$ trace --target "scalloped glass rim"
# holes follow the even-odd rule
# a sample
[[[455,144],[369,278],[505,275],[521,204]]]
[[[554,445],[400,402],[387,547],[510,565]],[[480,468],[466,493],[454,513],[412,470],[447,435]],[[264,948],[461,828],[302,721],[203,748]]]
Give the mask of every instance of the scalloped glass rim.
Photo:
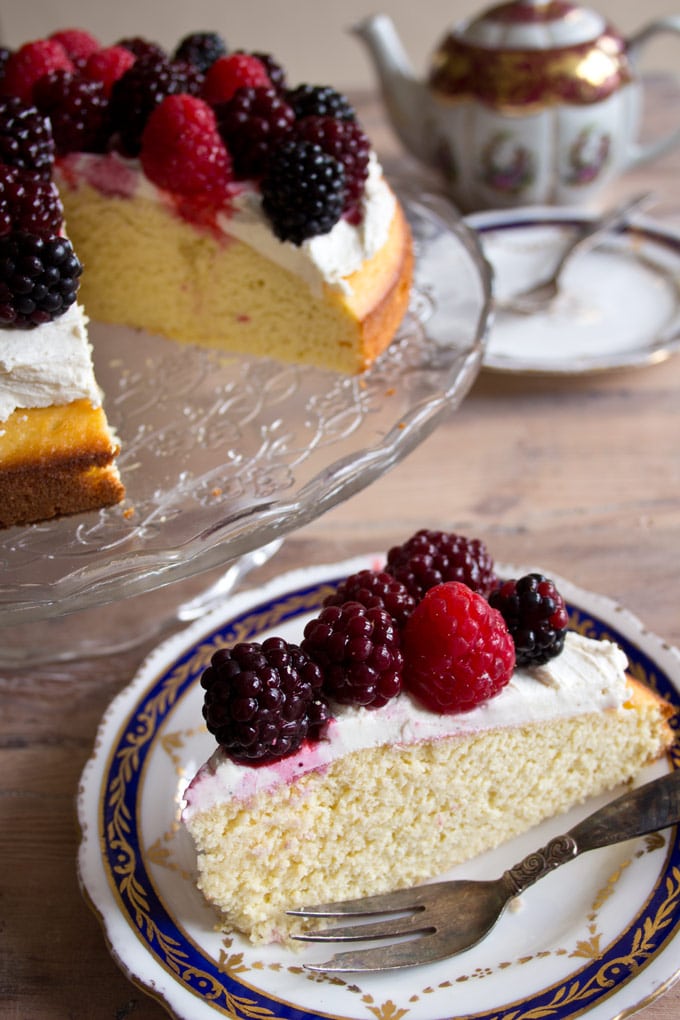
[[[123,443],[119,464],[129,495],[121,506],[25,528],[12,528],[0,535],[0,627],[52,618],[137,595],[233,562],[302,526],[371,483],[406,456],[462,401],[479,371],[486,342],[492,299],[491,271],[475,236],[444,198],[424,192],[415,180],[393,179],[413,231],[416,259],[415,284],[410,310],[395,341],[365,375],[354,377],[179,345],[135,330],[92,324],[96,371],[106,395],[107,412]]]

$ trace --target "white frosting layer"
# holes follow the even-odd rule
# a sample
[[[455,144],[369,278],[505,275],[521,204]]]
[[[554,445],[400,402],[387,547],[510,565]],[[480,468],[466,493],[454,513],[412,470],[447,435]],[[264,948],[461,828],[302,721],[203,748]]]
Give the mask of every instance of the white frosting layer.
[[[30,330],[0,329],[0,421],[5,421],[16,408],[32,408],[66,404],[78,399],[87,398],[97,407],[101,402],[101,394],[95,380],[91,360],[91,347],[88,340],[86,326],[87,320],[80,305],[73,304],[64,314],[54,321]]]
[[[236,764],[218,749],[199,771],[186,791],[185,819],[230,798],[247,799],[256,794],[296,779],[308,772],[323,768],[350,752],[389,744],[406,745],[448,737],[465,736],[485,731],[574,716],[621,707],[629,695],[628,683],[625,675],[626,657],[619,647],[609,641],[596,641],[568,631],[563,652],[544,666],[516,671],[510,683],[500,694],[467,713],[441,715],[423,709],[406,693],[376,711],[338,705],[325,741],[307,744],[296,754],[273,764],[251,767]]]
[[[363,220],[355,227],[342,218],[327,234],[308,239],[299,246],[277,239],[262,211],[260,194],[252,184],[245,182],[236,183],[231,190],[227,209],[217,214],[216,225],[226,238],[232,237],[250,246],[266,258],[302,278],[315,294],[320,294],[324,284],[347,293],[349,288],[346,278],[357,270],[383,246],[387,239],[395,208],[396,200],[384,177],[375,154],[371,154],[363,204]],[[57,169],[56,176],[61,188],[72,187],[85,183],[109,196],[125,198],[139,198],[174,208],[173,195],[156,187],[143,173],[138,161],[123,158],[117,154],[98,155],[74,154],[63,159]]]

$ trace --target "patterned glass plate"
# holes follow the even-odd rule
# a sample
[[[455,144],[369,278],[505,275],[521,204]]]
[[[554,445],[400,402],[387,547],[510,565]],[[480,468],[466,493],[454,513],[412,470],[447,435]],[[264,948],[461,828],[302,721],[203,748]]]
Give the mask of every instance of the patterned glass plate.
[[[491,275],[476,238],[445,200],[425,193],[418,184],[395,180],[414,235],[416,258],[415,284],[411,306],[397,339],[367,373],[354,377],[262,359],[249,359],[177,344],[129,329],[92,325],[97,376],[104,389],[108,414],[122,441],[120,468],[128,491],[126,502],[115,508],[0,533],[0,646],[5,646],[17,624],[41,620],[116,601],[230,563],[304,525],[375,480],[407,455],[461,402],[477,374],[482,357],[491,302]]]
[[[626,1016],[665,991],[678,974],[680,957],[680,837],[676,828],[584,855],[524,893],[480,945],[446,962],[385,975],[319,975],[304,971],[303,963],[328,957],[328,947],[318,946],[295,952],[278,947],[254,947],[240,937],[215,931],[215,916],[193,884],[194,853],[178,817],[185,785],[216,745],[202,725],[199,677],[216,645],[273,634],[299,641],[304,624],[332,588],[350,572],[381,562],[376,556],[284,575],[263,590],[237,595],[219,611],[157,648],[105,715],[79,791],[79,816],[82,832],[79,862],[80,885],[103,926],[111,951],[126,973],[182,1020],[212,1020],[219,1015],[237,1020],[439,1020],[452,1017],[478,1020],[568,1020],[585,1014],[592,1020]],[[608,636],[619,642],[629,657],[631,672],[680,707],[680,653],[649,633],[636,618],[613,602],[555,578],[569,604],[572,627],[592,636]],[[614,796],[598,798],[451,872],[451,877],[492,878]],[[646,769],[640,782],[680,766],[680,748],[677,743],[668,758]],[[525,568],[498,567],[501,573],[521,574]]]

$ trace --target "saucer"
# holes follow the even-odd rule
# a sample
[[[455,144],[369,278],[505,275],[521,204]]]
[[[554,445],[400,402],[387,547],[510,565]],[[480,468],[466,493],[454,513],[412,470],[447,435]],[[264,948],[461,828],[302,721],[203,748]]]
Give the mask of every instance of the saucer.
[[[565,267],[558,296],[547,310],[527,316],[502,307],[516,294],[549,275],[566,243],[591,219],[586,212],[542,207],[480,213],[468,216],[465,222],[477,232],[485,255],[494,272],[495,317],[482,366],[501,372],[569,375],[653,364],[666,358],[680,348],[680,234],[643,217],[635,217],[627,227],[612,234],[591,250],[574,254]]]

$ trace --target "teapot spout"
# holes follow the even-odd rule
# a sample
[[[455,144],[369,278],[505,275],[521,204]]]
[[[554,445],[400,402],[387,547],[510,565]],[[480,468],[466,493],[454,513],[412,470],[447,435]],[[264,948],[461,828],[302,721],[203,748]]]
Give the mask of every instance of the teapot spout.
[[[368,49],[377,73],[383,98],[392,127],[405,148],[420,160],[431,161],[432,139],[431,124],[432,116],[430,95],[425,85],[416,79],[392,19],[383,13],[368,17],[351,28],[352,32],[362,40]]]

